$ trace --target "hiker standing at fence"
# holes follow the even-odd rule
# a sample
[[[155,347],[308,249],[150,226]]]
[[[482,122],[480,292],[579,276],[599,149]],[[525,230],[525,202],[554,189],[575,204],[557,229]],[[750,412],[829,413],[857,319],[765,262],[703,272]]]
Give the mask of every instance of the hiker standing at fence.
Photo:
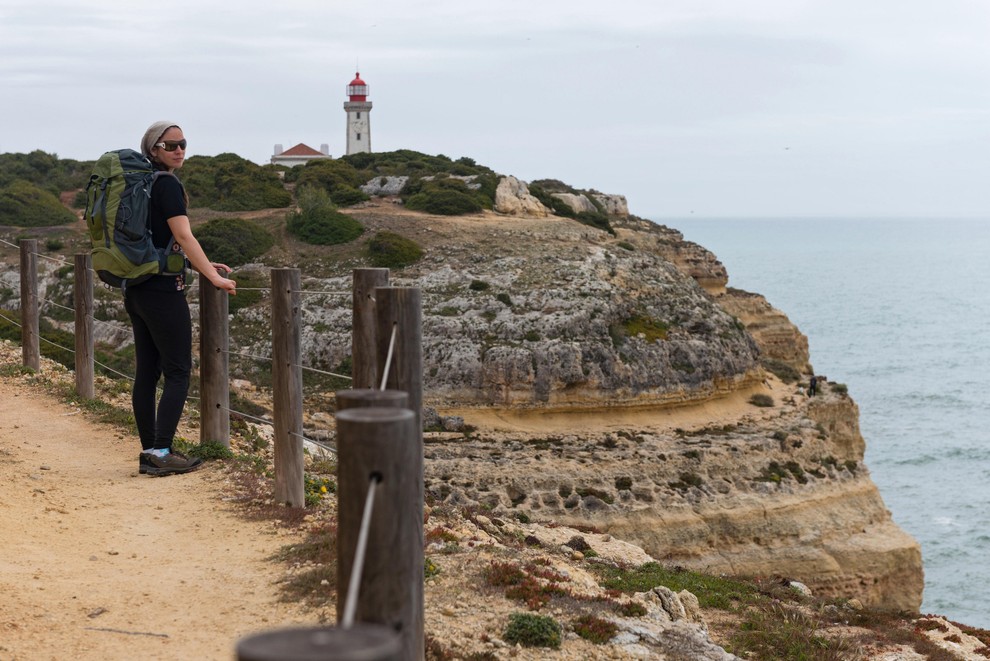
[[[125,308],[132,322],[136,357],[136,374],[132,394],[132,403],[142,448],[139,458],[139,472],[155,476],[189,472],[200,466],[202,460],[188,457],[172,449],[173,438],[187,398],[191,368],[192,333],[189,307],[185,297],[186,279],[184,275],[154,275],[146,280],[128,285],[125,291]],[[151,125],[142,138],[142,152],[161,173],[154,181],[149,205],[148,222],[155,247],[165,248],[173,237],[193,269],[204,275],[212,285],[231,294],[236,294],[236,281],[223,277],[232,270],[228,266],[210,261],[192,232],[187,212],[188,197],[175,173],[183,164],[187,142],[181,128],[173,122],[161,121]],[[156,403],[157,385],[162,376],[164,380],[161,398]]]

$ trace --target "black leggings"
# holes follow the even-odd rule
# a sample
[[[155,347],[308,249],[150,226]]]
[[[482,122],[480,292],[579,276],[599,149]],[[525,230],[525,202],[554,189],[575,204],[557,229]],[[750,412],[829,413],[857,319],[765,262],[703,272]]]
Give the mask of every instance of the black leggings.
[[[170,448],[187,397],[191,370],[191,322],[188,304],[183,292],[147,290],[140,287],[127,289],[124,306],[132,321],[136,359],[136,373],[132,393],[132,404],[142,448]],[[163,374],[164,378],[163,393],[156,409],[156,387]]]

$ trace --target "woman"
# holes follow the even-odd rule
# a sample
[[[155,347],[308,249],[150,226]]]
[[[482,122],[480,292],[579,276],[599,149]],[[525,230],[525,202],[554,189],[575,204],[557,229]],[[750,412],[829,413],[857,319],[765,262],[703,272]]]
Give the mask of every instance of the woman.
[[[125,296],[125,307],[133,325],[136,359],[136,375],[132,393],[132,403],[142,448],[139,458],[139,472],[155,476],[189,472],[200,466],[203,461],[188,457],[172,449],[173,438],[187,397],[191,368],[191,319],[185,295],[185,276],[157,275],[142,282],[128,285]],[[174,174],[184,163],[186,143],[182,130],[175,122],[161,121],[150,126],[142,138],[142,151],[161,173],[154,182],[149,205],[149,222],[154,244],[164,249],[173,237],[193,268],[204,275],[212,285],[231,294],[236,294],[236,282],[223,276],[232,270],[227,265],[210,262],[191,230],[187,210],[188,198],[181,183]],[[156,403],[157,383],[164,376],[161,399]]]

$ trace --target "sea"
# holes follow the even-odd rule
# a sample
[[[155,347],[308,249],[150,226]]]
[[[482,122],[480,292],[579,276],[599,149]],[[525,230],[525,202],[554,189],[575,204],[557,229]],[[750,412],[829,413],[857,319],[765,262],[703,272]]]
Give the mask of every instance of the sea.
[[[925,576],[922,612],[939,614],[957,622],[990,630],[990,293],[990,219],[899,219],[887,218],[705,219],[693,218],[654,218],[655,222],[681,231],[686,239],[710,249],[728,269],[729,286],[762,294],[809,338],[812,367],[830,381],[845,383],[860,409],[860,427],[867,444],[865,461],[895,522],[921,544]]]

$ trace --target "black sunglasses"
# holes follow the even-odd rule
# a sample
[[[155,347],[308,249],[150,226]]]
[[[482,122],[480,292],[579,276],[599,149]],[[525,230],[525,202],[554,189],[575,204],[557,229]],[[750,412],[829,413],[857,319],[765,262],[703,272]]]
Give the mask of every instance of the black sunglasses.
[[[170,152],[174,151],[178,148],[185,150],[188,142],[184,139],[177,141],[163,141],[156,144],[154,146],[164,149],[166,152]]]

